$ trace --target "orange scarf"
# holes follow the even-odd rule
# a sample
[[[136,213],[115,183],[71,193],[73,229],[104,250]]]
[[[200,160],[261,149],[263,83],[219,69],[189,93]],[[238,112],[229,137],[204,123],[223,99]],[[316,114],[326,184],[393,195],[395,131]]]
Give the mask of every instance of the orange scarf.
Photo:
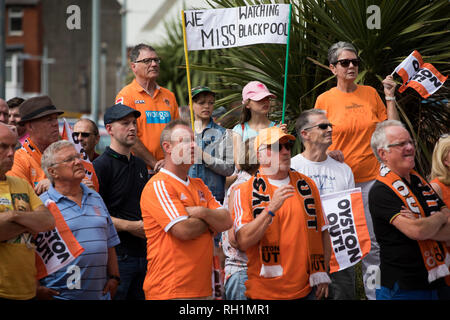
[[[298,172],[290,171],[289,173],[290,183],[298,190],[295,194],[299,204],[298,213],[303,215],[307,223],[308,246],[310,285],[313,286],[323,283],[329,283],[331,282],[325,270],[321,231],[317,224],[317,219],[315,225],[311,219],[313,211],[315,216],[316,200],[313,196],[310,185],[302,177]],[[275,215],[270,225],[267,229],[259,243],[259,247],[261,266],[260,276],[268,278],[277,277],[283,275],[283,259],[290,259],[284,256],[280,249],[280,219],[278,215]],[[274,191],[266,177],[262,175],[258,171],[253,178],[252,189],[253,215],[255,216],[262,212],[269,203]],[[263,200],[259,204],[255,206],[255,200]],[[308,212],[302,208],[307,208]]]
[[[425,266],[428,272],[428,280],[430,283],[439,278],[449,275],[450,256],[444,244],[438,241],[432,240],[419,240],[418,242],[422,255]],[[400,199],[404,202],[405,206],[411,210],[418,218],[423,217],[424,219],[427,215],[416,197],[409,188],[406,183],[404,183],[400,177],[385,166],[382,165],[377,180],[391,188]],[[422,185],[427,187],[427,195],[434,196],[434,198],[430,198],[426,203],[435,204],[438,200],[438,196],[425,180],[415,171],[411,169],[411,174],[419,178]]]

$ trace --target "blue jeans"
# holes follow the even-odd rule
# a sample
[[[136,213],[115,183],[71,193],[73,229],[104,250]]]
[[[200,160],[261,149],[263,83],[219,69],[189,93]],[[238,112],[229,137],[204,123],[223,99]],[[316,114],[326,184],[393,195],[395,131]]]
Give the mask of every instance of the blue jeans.
[[[147,269],[147,261],[146,257],[133,257],[126,255],[117,256],[118,260],[119,270],[121,281],[116,293],[114,300],[145,300],[145,296],[143,290],[143,284],[145,277]]]
[[[246,288],[245,283],[248,279],[247,270],[241,270],[234,273],[228,279],[225,284],[225,300],[246,300],[248,299],[245,294]]]
[[[437,290],[408,290],[400,289],[397,281],[392,289],[381,286],[381,288],[376,290],[376,299],[379,300],[438,300]]]

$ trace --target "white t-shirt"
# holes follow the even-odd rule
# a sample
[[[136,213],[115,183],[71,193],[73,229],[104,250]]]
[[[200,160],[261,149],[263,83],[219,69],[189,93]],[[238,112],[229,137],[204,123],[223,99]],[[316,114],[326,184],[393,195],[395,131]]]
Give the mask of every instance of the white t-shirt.
[[[354,177],[350,167],[346,164],[337,161],[328,156],[326,160],[321,162],[316,162],[308,160],[300,154],[298,154],[291,159],[291,168],[311,178],[315,182],[320,194],[325,194],[340,191],[351,189],[355,187]]]

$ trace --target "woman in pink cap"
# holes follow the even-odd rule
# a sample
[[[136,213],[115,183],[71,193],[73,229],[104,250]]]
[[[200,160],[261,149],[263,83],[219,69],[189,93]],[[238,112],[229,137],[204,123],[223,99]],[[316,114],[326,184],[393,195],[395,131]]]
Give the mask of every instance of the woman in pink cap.
[[[276,98],[276,96],[270,92],[264,84],[258,81],[252,81],[247,83],[243,89],[242,94],[243,102],[242,100],[243,107],[239,123],[232,129],[235,134],[234,143],[234,157],[237,168],[240,169],[238,163],[238,152],[245,141],[252,137],[256,137],[261,129],[274,126],[276,122],[269,120],[268,115],[270,108],[270,100]],[[286,124],[280,124],[281,128],[286,132]]]

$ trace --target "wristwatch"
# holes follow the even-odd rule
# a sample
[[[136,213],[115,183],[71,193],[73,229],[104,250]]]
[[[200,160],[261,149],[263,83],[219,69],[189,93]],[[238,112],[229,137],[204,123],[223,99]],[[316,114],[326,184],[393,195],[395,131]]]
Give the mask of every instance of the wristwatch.
[[[115,275],[109,275],[109,279],[113,279],[117,281],[119,286],[120,284],[120,277]]]

